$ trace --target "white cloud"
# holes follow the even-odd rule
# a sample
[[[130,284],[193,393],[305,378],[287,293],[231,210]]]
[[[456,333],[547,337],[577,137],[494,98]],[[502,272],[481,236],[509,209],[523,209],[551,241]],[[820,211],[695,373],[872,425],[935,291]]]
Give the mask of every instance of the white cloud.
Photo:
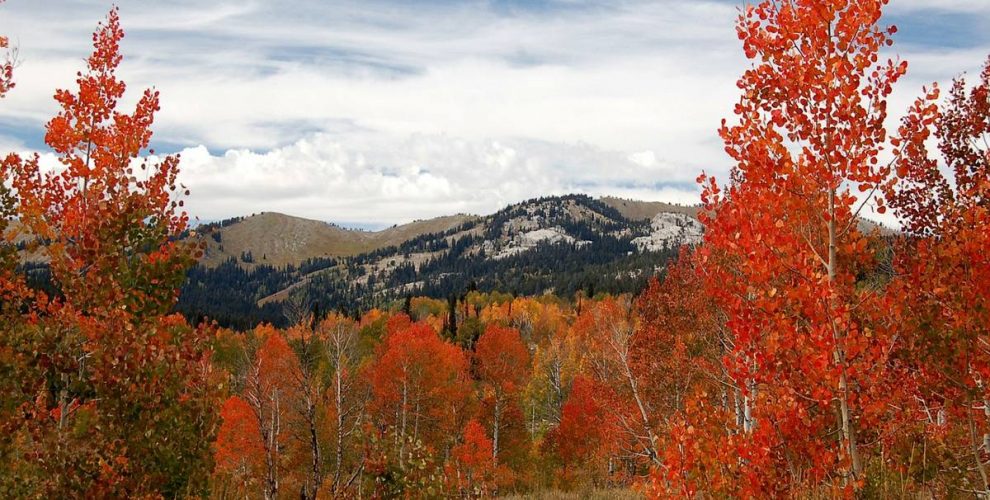
[[[955,12],[977,14],[985,14],[990,13],[990,3],[985,0],[938,0],[936,3],[931,0],[899,0],[891,3],[889,9],[896,12],[937,11]]]
[[[612,194],[645,199],[664,199],[686,203],[697,202],[697,189],[677,170],[655,159],[650,167],[637,164],[621,153],[602,150],[585,144],[559,144],[516,139],[504,141],[474,141],[439,135],[418,134],[404,137],[374,134],[351,138],[346,145],[327,134],[315,134],[288,146],[261,153],[235,149],[214,157],[204,146],[182,150],[180,181],[193,189],[186,208],[206,221],[238,213],[277,211],[319,219],[362,224],[409,222],[414,219],[456,213],[488,214],[507,204],[542,195],[581,192],[597,195]],[[659,186],[649,179],[662,179],[668,184]]]
[[[687,0],[574,2],[548,9],[500,11],[487,1],[433,2],[300,0],[291,3],[275,1],[181,0],[167,3],[121,0],[125,59],[120,72],[134,94],[152,84],[162,92],[162,110],[155,123],[156,140],[172,149],[185,149],[184,177],[192,190],[191,212],[207,219],[264,210],[276,210],[323,219],[357,222],[394,222],[455,211],[486,212],[530,196],[576,191],[688,202],[698,199],[693,180],[702,169],[723,178],[730,165],[715,131],[739,96],[734,82],[747,65],[734,33],[735,4],[723,1]],[[0,26],[20,48],[22,63],[17,70],[18,87],[0,105],[0,142],[18,147],[38,143],[38,128],[54,113],[53,88],[70,86],[89,51],[89,35],[109,7],[103,0],[18,1],[0,6]],[[915,34],[910,44],[895,45],[913,65],[891,101],[891,113],[900,113],[925,83],[977,69],[990,49],[984,37],[964,48],[936,47]],[[905,16],[935,10],[987,18],[986,0],[951,0],[939,3],[899,0],[890,11]]]

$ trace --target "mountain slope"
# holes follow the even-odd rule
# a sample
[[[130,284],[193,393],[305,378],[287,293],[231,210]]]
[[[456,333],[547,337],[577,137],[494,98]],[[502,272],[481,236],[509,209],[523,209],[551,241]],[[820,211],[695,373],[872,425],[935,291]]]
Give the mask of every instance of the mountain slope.
[[[398,244],[426,233],[441,232],[477,218],[469,215],[454,215],[419,221],[374,232],[341,228],[333,224],[270,212],[266,212],[252,216],[198,227],[199,237],[207,245],[201,264],[213,268],[233,258],[249,267],[265,264],[277,267],[300,264],[308,259],[329,258],[351,256]]]
[[[575,276],[584,267],[617,262],[640,252],[632,239],[652,235],[652,228],[645,222],[628,220],[610,206],[587,196],[572,195],[534,199],[510,207],[449,232],[409,241],[401,245],[354,257],[329,272],[330,278],[312,277],[307,295],[313,300],[323,296],[334,296],[342,284],[362,287],[367,295],[389,299],[409,292],[437,296],[447,295],[472,286],[484,289],[498,289],[528,294],[554,291],[568,295],[576,287]],[[670,241],[670,248],[678,244]]]
[[[195,322],[207,316],[225,325],[246,329],[261,321],[284,325],[287,302],[318,306],[323,310],[354,310],[383,305],[412,294],[444,298],[460,296],[470,289],[493,290],[529,295],[552,292],[568,297],[578,290],[619,293],[639,291],[649,277],[659,272],[682,244],[698,242],[701,226],[682,211],[666,212],[668,206],[630,201],[616,204],[582,195],[538,198],[515,204],[486,217],[455,216],[401,226],[374,233],[344,230],[332,225],[272,213],[206,227],[201,237],[210,244],[210,252],[200,266],[191,271],[177,308]],[[622,210],[637,217],[626,218]]]
[[[654,218],[657,214],[664,213],[677,213],[696,218],[699,205],[690,206],[674,204],[662,202],[645,201],[626,199],[615,197],[602,197],[601,201],[607,205],[617,210],[625,217],[631,220],[644,220]]]

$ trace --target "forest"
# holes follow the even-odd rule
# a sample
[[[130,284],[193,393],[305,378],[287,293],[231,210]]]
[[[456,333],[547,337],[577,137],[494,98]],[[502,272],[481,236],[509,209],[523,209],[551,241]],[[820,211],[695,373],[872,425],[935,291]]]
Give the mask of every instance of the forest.
[[[683,248],[639,293],[563,286],[559,295],[456,284],[449,298],[405,297],[341,313],[316,300],[287,306],[285,325],[227,328],[173,312],[181,290],[202,249],[181,235],[191,230],[182,199],[193,188],[179,185],[180,156],[148,154],[160,96],[154,89],[131,94],[117,74],[124,31],[115,8],[92,35],[93,51],[71,90],[56,90],[57,114],[46,124],[44,140],[62,168],[42,169],[38,155],[8,154],[0,168],[0,361],[0,496],[7,498],[357,498],[467,498],[559,492],[675,498],[939,498],[990,497],[990,58],[980,74],[923,89],[908,110],[888,110],[888,97],[908,69],[908,62],[883,56],[898,29],[880,22],[887,0],[766,0],[741,7],[735,30],[750,65],[738,79],[739,101],[717,131],[734,168],[727,180],[700,174],[704,242]],[[902,228],[892,236],[857,224],[867,211],[895,213]],[[25,251],[45,255],[47,279],[41,280],[20,263]],[[16,92],[16,66],[10,59],[0,71],[0,93]],[[888,130],[888,114],[896,111],[900,124]]]

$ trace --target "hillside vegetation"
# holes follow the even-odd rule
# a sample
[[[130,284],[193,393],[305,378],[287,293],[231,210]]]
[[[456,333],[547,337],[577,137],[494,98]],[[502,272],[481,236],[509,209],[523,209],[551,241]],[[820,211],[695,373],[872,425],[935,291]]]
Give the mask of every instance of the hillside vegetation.
[[[658,212],[643,220],[630,220],[610,204],[581,194],[535,199],[509,206],[487,217],[446,217],[372,233],[345,231],[323,223],[267,214],[231,221],[219,229],[209,228],[202,237],[211,242],[206,254],[222,242],[227,260],[211,257],[191,271],[177,306],[192,322],[208,317],[225,326],[250,327],[262,321],[284,326],[290,319],[287,312],[295,303],[316,304],[322,309],[355,313],[415,294],[448,300],[473,290],[504,291],[518,295],[553,293],[569,296],[577,291],[627,293],[643,289],[648,278],[657,274],[680,245],[700,241],[700,223],[680,213]],[[340,241],[380,242],[404,236],[401,242],[358,254],[301,252],[288,249],[317,248],[320,241],[342,249]],[[666,205],[627,200],[625,206],[641,213],[670,208]],[[277,265],[264,249],[285,249],[279,255],[290,263]],[[227,247],[235,237],[253,244],[237,252]],[[312,230],[326,238],[297,233]],[[440,228],[437,232],[417,233],[428,228]],[[302,238],[303,244],[282,238]],[[272,233],[257,232],[261,228],[271,229]],[[240,236],[252,232],[251,239]],[[219,242],[212,235],[220,233]]]

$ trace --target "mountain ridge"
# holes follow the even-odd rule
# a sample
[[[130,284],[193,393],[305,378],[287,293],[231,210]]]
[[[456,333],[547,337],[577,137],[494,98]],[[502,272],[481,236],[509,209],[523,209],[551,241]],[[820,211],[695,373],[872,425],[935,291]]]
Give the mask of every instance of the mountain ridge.
[[[446,230],[477,218],[473,215],[459,214],[414,221],[406,224],[393,226],[377,231],[369,231],[344,228],[336,224],[274,212],[262,212],[251,216],[231,219],[227,224],[209,224],[198,226],[196,238],[206,245],[200,263],[212,268],[233,257],[249,267],[263,263],[274,266],[298,265],[308,259],[331,258],[351,256],[394,245],[423,234]]]
[[[385,305],[409,295],[426,295],[441,299],[461,295],[472,289],[493,290],[530,295],[551,292],[569,296],[579,289],[617,293],[639,291],[649,277],[659,272],[682,244],[700,242],[700,224],[690,216],[697,208],[631,200],[593,198],[584,194],[536,198],[510,205],[488,216],[461,215],[420,221],[375,232],[346,230],[332,224],[273,213],[233,219],[203,227],[198,237],[207,244],[205,257],[190,271],[177,308],[194,322],[207,317],[229,325],[249,328],[258,322],[284,323],[288,305],[317,305],[323,310],[356,310]]]
[[[463,213],[416,220],[375,231],[346,228],[334,223],[270,211],[203,224],[195,228],[195,237],[205,245],[204,254],[199,263],[208,267],[215,267],[231,258],[248,268],[263,264],[274,266],[299,265],[308,259],[327,259],[353,256],[400,244],[411,239],[430,233],[440,233],[466,223],[490,217]],[[607,196],[596,199],[613,208],[632,221],[647,220],[662,212],[680,213],[695,218],[698,207],[661,202],[636,200]],[[528,202],[524,201],[510,206]]]

